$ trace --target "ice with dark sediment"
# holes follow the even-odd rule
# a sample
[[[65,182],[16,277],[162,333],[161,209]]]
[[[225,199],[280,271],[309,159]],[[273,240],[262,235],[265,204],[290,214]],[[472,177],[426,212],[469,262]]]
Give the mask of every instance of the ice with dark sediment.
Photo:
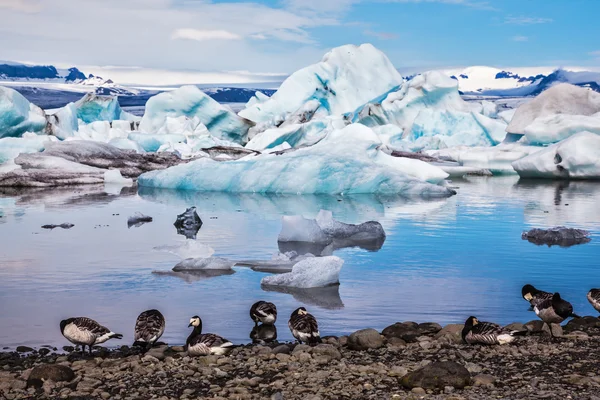
[[[527,240],[532,243],[539,245],[549,245],[547,246],[557,245],[563,247],[567,247],[579,244],[587,243],[591,240],[589,231],[581,229],[570,228],[562,226],[545,229],[535,228],[522,233],[522,239]]]

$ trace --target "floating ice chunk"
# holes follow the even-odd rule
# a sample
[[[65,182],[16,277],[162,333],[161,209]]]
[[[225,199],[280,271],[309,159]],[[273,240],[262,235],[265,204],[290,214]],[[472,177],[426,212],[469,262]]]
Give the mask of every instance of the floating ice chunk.
[[[250,266],[254,271],[265,272],[273,272],[277,273],[286,272],[291,272],[293,266],[297,263],[307,258],[316,257],[310,253],[299,255],[294,251],[289,252],[281,253],[281,252],[274,254],[270,260],[249,260],[237,261],[235,265],[242,266]]]
[[[583,130],[591,130],[600,134],[600,94],[588,89],[564,83],[552,87],[538,95],[535,99],[519,107],[507,128],[508,133],[524,134],[531,144],[548,144],[557,142]]]
[[[194,258],[206,258],[210,257],[214,254],[214,250],[209,246],[207,245],[192,239],[187,239],[183,244],[175,245],[166,245],[155,247],[155,250],[167,252],[178,256],[183,259]]]
[[[26,132],[42,133],[46,126],[46,118],[42,109],[29,102],[26,98],[16,91],[12,89],[0,86],[0,138],[9,137],[19,137]]]
[[[177,233],[183,235],[188,239],[195,239],[198,231],[199,231],[203,224],[203,223],[196,211],[196,207],[194,206],[187,209],[184,213],[177,215],[176,220],[173,225],[177,228]]]
[[[278,242],[300,242],[323,243],[330,243],[332,239],[327,235],[323,231],[316,220],[303,218],[302,216],[282,216],[282,229],[278,237]]]
[[[135,212],[134,215],[133,215],[129,217],[127,222],[128,226],[128,228],[134,227],[138,227],[146,223],[152,222],[153,218],[149,216],[143,214],[139,212]]]
[[[558,227],[554,227],[549,229],[543,229],[535,228],[522,233],[522,239],[538,245],[542,245],[545,244],[549,246],[556,245],[563,247],[567,247],[579,244],[588,243],[590,240],[590,232],[582,229],[569,228],[562,226]]]
[[[512,163],[513,167],[521,177],[534,178],[586,179],[596,179],[600,178],[600,135],[589,132],[580,132],[558,143],[552,145],[524,158],[518,160]]]
[[[235,262],[224,258],[218,257],[209,257],[205,258],[188,258],[178,263],[172,270],[176,272],[181,271],[215,270],[231,270],[235,263]]]
[[[332,211],[320,210],[320,211],[316,218],[316,222],[326,236],[335,239],[345,239],[358,241],[382,239],[386,237],[385,231],[380,223],[375,221],[370,221],[357,225],[344,223],[333,219]]]
[[[107,183],[125,185],[130,186],[133,184],[133,180],[130,178],[124,178],[121,174],[121,172],[117,169],[111,169],[113,170],[109,170],[104,173],[104,182]]]
[[[162,171],[153,171],[139,177],[138,184],[142,186],[203,191],[278,193],[377,193],[400,194],[408,196],[446,197],[455,194],[450,189],[437,185],[448,176],[443,171],[419,160],[399,160],[384,153],[379,148],[381,141],[372,130],[360,124],[352,124],[339,131],[333,131],[324,139],[313,146],[278,155],[268,154],[246,157],[235,161],[217,162],[206,159],[198,160]]]
[[[44,150],[48,142],[54,141],[58,140],[54,137],[45,135],[28,135],[26,134],[22,137],[14,138],[12,137],[0,138],[0,164],[4,163],[14,158],[23,153],[33,153],[40,152]]]
[[[250,101],[247,108],[239,112],[239,115],[257,123],[265,122],[286,121],[291,114],[310,109],[311,117],[319,118],[329,115],[341,115],[354,110],[361,105],[393,89],[402,83],[402,78],[393,65],[385,55],[370,44],[364,44],[360,46],[348,45],[335,48],[325,55],[320,62],[297,71],[284,81],[277,92],[270,99],[258,98]]]
[[[141,132],[152,133],[167,132],[170,128],[163,128],[168,121],[173,124],[173,120],[166,120],[170,118],[178,118],[183,116],[189,119],[195,119],[203,124],[213,136],[245,144],[248,130],[254,124],[237,115],[211,98],[195,86],[185,86],[173,91],[161,93],[150,98],[146,104],[145,113],[139,128]]]
[[[332,285],[339,284],[339,274],[344,263],[341,258],[334,256],[328,256],[326,257],[317,257],[305,259],[294,265],[291,272],[278,275],[264,277],[261,281],[261,285],[274,286],[283,286],[301,288],[323,287]]]

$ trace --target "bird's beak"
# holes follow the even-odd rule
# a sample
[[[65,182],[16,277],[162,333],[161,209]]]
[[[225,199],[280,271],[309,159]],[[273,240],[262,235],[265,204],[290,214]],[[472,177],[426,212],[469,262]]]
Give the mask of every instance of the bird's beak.
[[[189,323],[188,327],[192,327],[192,323]]]

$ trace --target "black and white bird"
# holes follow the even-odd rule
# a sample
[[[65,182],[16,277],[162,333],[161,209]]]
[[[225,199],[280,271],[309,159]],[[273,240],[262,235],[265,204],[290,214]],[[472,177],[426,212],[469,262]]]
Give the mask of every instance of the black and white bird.
[[[523,298],[529,302],[531,306],[529,311],[533,311],[534,307],[538,304],[546,300],[552,299],[553,293],[542,291],[537,289],[533,286],[529,284],[523,286],[522,290],[522,294]]]
[[[202,334],[202,321],[199,316],[195,316],[190,319],[189,327],[194,327],[186,342],[186,347],[187,351],[190,356],[221,355],[227,355],[235,346],[230,341],[218,335],[210,333]]]
[[[82,346],[82,353],[84,353],[86,344],[89,348],[89,353],[92,354],[92,346],[103,343],[112,338],[118,339],[122,339],[123,335],[113,332],[109,329],[101,325],[94,320],[86,317],[76,317],[67,319],[60,321],[60,327],[62,335],[73,344]]]
[[[526,334],[526,331],[512,331],[494,323],[479,321],[476,317],[472,316],[466,320],[462,333],[462,338],[465,343],[470,344],[502,345],[513,342],[516,338],[516,336],[522,336]]]
[[[255,322],[255,326],[256,324],[261,323],[269,325],[273,325],[276,321],[277,317],[277,308],[273,303],[264,301],[261,300],[253,304],[250,310],[250,315],[251,319]]]
[[[593,307],[593,308],[599,312],[600,312],[600,289],[592,289],[587,293],[587,298],[590,303]]]
[[[275,326],[276,325],[264,324],[255,325],[250,333],[250,337],[254,343],[263,345],[274,342],[277,338],[277,330]]]
[[[305,343],[312,345],[322,342],[321,339],[317,322],[314,316],[307,312],[307,311],[304,307],[300,307],[293,312],[288,323],[289,328],[293,336],[301,343]]]
[[[137,318],[134,333],[134,341],[133,345],[142,347],[146,350],[150,349],[159,338],[163,335],[166,324],[164,316],[156,308],[142,312]]]
[[[540,319],[548,324],[556,323],[559,324],[569,317],[579,318],[579,316],[573,313],[573,307],[569,302],[561,298],[560,293],[554,293],[551,299],[541,302],[534,306],[534,311]]]

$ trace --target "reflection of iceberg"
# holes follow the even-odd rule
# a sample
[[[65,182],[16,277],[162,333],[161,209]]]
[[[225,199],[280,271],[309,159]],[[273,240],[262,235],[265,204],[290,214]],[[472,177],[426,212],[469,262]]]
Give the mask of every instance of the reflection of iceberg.
[[[385,242],[385,236],[384,238],[368,240],[361,240],[357,241],[350,239],[335,239],[330,243],[321,243],[299,242],[278,242],[279,251],[283,253],[293,251],[300,255],[313,254],[319,256],[327,256],[332,255],[335,250],[351,247],[357,247],[369,251],[379,251]]]
[[[266,291],[283,293],[292,295],[295,300],[306,305],[312,305],[327,309],[339,309],[345,307],[339,293],[339,285],[317,288],[313,288],[305,289],[288,287],[274,286],[269,286],[261,285],[262,290]]]
[[[235,263],[235,262],[224,258],[218,257],[208,257],[206,258],[188,258],[178,263],[173,269],[173,271],[178,272],[196,271],[219,270],[231,270]]]
[[[215,277],[226,275],[231,275],[236,272],[233,270],[203,270],[201,271],[189,271],[185,272],[165,271],[153,271],[152,274],[156,276],[165,277],[176,277],[181,279],[188,283],[191,283]]]

